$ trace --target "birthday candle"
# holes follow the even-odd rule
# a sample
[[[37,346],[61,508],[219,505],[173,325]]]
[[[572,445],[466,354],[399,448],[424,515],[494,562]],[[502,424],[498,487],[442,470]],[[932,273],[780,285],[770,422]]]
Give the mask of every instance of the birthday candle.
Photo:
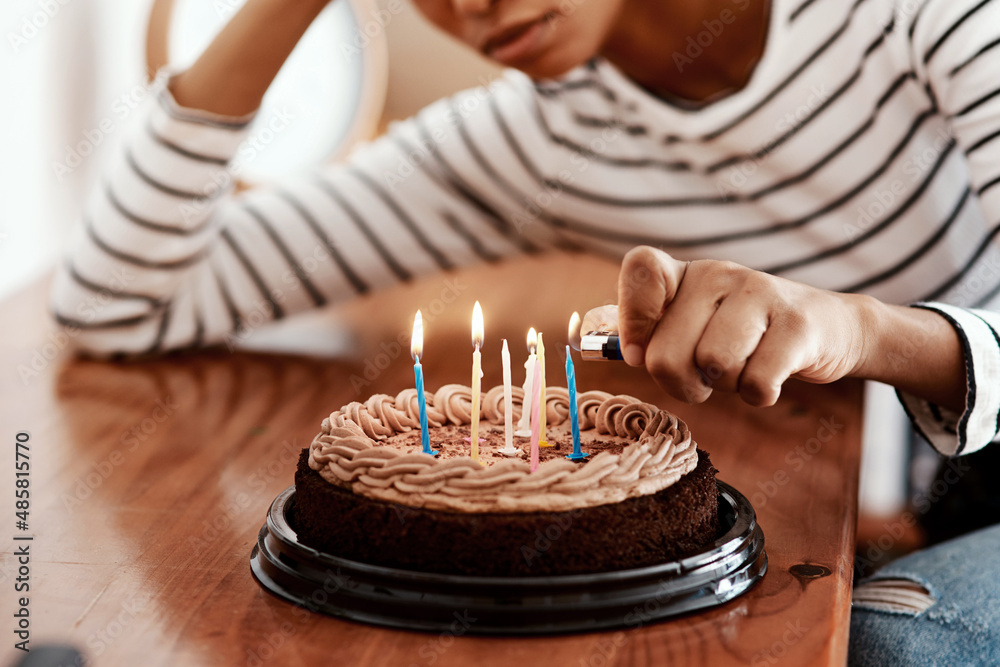
[[[530,468],[531,472],[535,472],[538,468],[539,458],[540,413],[545,411],[539,409],[539,399],[541,388],[540,365],[536,363],[533,379],[534,394],[530,403],[531,409],[531,437]]]
[[[423,336],[421,312],[418,310],[415,316],[411,344],[411,355],[414,360],[414,367],[415,381],[418,400],[421,433],[422,451],[426,454],[435,455],[439,453],[430,448],[423,374],[420,358],[422,351]]]
[[[581,451],[577,398],[577,394],[575,374],[575,368],[572,360],[570,346],[566,345],[566,371],[569,400],[570,416],[573,446],[573,452],[566,456],[573,461],[584,458],[589,455]]]
[[[540,381],[540,396],[539,401],[540,419],[540,434],[539,447],[552,447],[553,445],[547,442],[546,435],[546,422],[547,418],[546,403],[546,382],[545,359],[545,353],[542,333],[538,334],[537,366],[540,370],[540,376],[536,373],[536,381]]]
[[[514,456],[518,454],[519,450],[513,446],[512,411],[512,395],[511,378],[510,357],[507,340],[503,338],[502,347],[502,362],[504,390],[504,419],[505,447],[501,452],[505,455],[510,456]]]
[[[534,328],[530,328],[527,337],[527,347],[529,354],[524,366],[526,370],[523,392],[522,411],[515,434],[520,437],[529,437],[531,433],[530,421],[531,415],[530,401],[533,394],[533,377],[537,359],[536,355],[537,339],[537,334]]]
[[[481,355],[480,350],[484,337],[484,328],[482,311],[480,304],[476,301],[473,309],[472,330],[472,342],[474,347],[473,358],[471,435],[471,458],[475,461],[484,464],[479,458],[479,424],[480,416],[481,368]]]
[[[569,397],[570,417],[572,431],[573,451],[566,457],[572,460],[584,459],[588,454],[581,452],[580,441],[577,396],[577,391],[574,364],[572,360],[570,345],[566,345],[566,367],[567,385]],[[581,321],[578,312],[573,312],[568,325],[568,341],[578,340]]]

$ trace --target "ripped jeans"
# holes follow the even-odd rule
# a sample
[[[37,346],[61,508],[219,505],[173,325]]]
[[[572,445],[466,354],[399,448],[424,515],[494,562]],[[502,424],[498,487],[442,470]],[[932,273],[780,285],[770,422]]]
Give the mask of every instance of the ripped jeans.
[[[851,616],[849,662],[853,667],[918,665],[922,667],[1000,665],[1000,524],[962,536],[894,561],[857,585]]]

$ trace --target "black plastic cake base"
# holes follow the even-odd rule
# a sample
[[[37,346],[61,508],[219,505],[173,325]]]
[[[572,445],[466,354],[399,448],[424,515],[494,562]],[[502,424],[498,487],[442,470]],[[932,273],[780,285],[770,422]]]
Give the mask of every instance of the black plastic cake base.
[[[302,451],[295,478],[296,490],[291,520],[302,544],[345,559],[388,567],[428,572],[485,576],[548,576],[592,573],[638,568],[676,560],[700,552],[719,535],[718,494],[714,470],[706,452],[699,450],[698,466],[675,484],[654,495],[630,499],[623,502],[567,512],[520,513],[516,514],[485,513],[473,514],[426,510],[367,498],[330,484],[308,466],[308,449]]]
[[[456,613],[463,621],[463,632],[474,635],[546,635],[617,628],[634,629],[659,620],[721,606],[748,591],[765,575],[767,564],[763,535],[749,501],[736,489],[718,480],[720,536],[699,553],[677,561],[668,561],[647,567],[583,575],[510,577],[487,577],[420,572],[372,565],[342,558],[302,545],[291,522],[297,493],[291,486],[274,498],[249,559],[254,577],[264,589],[299,608],[349,620],[395,628],[455,634]]]

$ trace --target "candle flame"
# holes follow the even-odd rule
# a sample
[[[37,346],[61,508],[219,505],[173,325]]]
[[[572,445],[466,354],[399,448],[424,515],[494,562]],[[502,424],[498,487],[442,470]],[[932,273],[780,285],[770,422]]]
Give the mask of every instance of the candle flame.
[[[582,321],[578,312],[574,311],[569,321],[568,330],[568,339],[569,344],[575,350],[580,351],[582,343],[580,329]]]
[[[479,348],[482,344],[484,339],[484,328],[483,315],[480,303],[476,301],[473,308],[472,325],[472,343],[475,348]]]
[[[411,339],[411,356],[417,363],[422,355],[423,337],[422,315],[419,309],[415,316]]]
[[[529,329],[527,336],[527,348],[530,354],[534,354],[537,348],[537,335],[536,331],[533,327]]]

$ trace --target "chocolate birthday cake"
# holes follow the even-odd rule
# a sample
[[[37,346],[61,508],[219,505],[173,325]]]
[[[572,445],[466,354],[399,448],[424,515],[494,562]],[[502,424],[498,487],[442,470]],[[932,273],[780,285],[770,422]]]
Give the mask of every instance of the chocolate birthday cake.
[[[301,544],[354,561],[410,570],[481,576],[543,576],[602,572],[654,565],[701,551],[719,535],[715,473],[707,454],[698,449],[686,425],[671,413],[631,397],[590,390],[577,396],[582,449],[591,455],[577,462],[565,458],[572,449],[567,389],[551,386],[546,392],[547,441],[554,446],[541,449],[538,470],[531,472],[529,438],[513,438],[518,454],[505,456],[503,387],[495,387],[483,395],[479,463],[470,458],[471,389],[466,386],[448,385],[426,396],[431,445],[439,455],[422,454],[417,392],[410,388],[395,396],[379,395],[343,406],[323,421],[321,431],[299,457],[291,519]],[[519,418],[522,391],[514,387],[513,419]]]

